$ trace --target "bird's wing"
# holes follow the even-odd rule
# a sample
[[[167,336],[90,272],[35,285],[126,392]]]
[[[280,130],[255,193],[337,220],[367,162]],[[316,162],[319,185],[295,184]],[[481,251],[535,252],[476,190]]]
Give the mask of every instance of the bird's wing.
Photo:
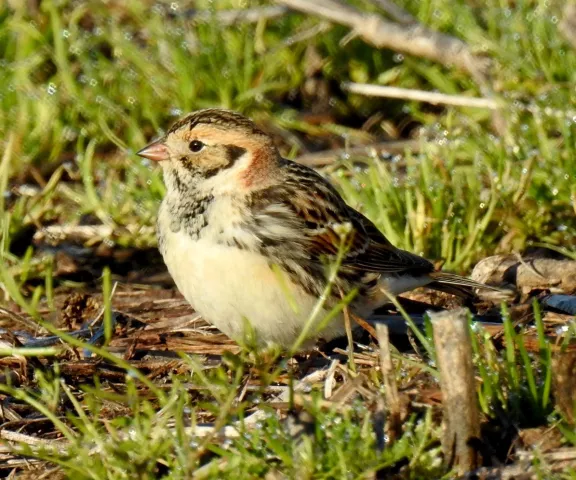
[[[432,263],[425,259],[415,254],[397,248],[391,244],[388,240],[369,219],[360,213],[348,207],[352,211],[351,215],[357,218],[357,222],[361,224],[366,232],[369,242],[368,248],[355,259],[355,265],[366,270],[384,273],[402,273],[425,274],[434,271],[434,267]]]
[[[297,243],[306,249],[310,259],[320,261],[323,257],[334,258],[343,247],[342,267],[378,273],[408,273],[421,274],[433,271],[433,265],[421,257],[398,249],[392,245],[370,220],[347,205],[336,190],[321,175],[306,167],[288,161],[285,167],[291,172],[283,182],[265,195],[268,202],[268,208],[277,208],[281,205],[294,216],[284,221],[292,221],[301,233]]]

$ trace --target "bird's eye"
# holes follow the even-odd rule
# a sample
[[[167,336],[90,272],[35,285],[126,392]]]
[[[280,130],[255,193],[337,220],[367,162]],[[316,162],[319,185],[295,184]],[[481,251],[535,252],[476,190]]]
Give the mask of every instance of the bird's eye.
[[[194,140],[190,142],[189,147],[192,152],[197,152],[201,151],[204,146],[204,143],[198,140]]]

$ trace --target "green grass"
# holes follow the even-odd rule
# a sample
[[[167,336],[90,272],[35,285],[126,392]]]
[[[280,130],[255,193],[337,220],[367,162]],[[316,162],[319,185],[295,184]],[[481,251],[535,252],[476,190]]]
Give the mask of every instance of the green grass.
[[[24,243],[29,231],[52,223],[76,224],[87,219],[112,227],[110,246],[143,248],[156,245],[153,227],[164,189],[159,171],[133,154],[187,111],[210,106],[233,108],[250,115],[274,134],[283,153],[291,157],[314,149],[363,144],[420,132],[421,148],[385,162],[369,157],[340,159],[324,171],[351,204],[371,218],[394,244],[444,263],[444,268],[466,272],[482,257],[497,252],[521,252],[535,244],[572,252],[576,244],[576,55],[557,30],[564,2],[539,0],[474,2],[435,0],[397,2],[431,28],[457,36],[493,61],[491,85],[504,104],[505,132],[496,136],[488,111],[362,97],[339,90],[342,81],[356,81],[480,96],[479,87],[464,73],[426,61],[372,48],[358,38],[340,42],[348,31],[336,26],[299,41],[289,41],[315,29],[320,20],[292,13],[275,20],[224,27],[217,21],[217,10],[269,4],[237,1],[155,2],[81,2],[45,0],[35,13],[26,2],[0,2],[0,190],[0,283],[3,299],[53,330],[38,314],[39,304],[54,308],[55,290],[63,283],[55,276],[53,258]],[[296,439],[274,413],[234,439],[196,438],[186,429],[198,421],[227,425],[241,419],[268,397],[260,392],[244,402],[234,402],[251,361],[244,356],[227,358],[222,365],[205,371],[194,361],[186,358],[189,374],[172,378],[168,390],[162,390],[108,351],[65,336],[67,344],[90,351],[127,372],[125,390],[114,392],[99,385],[67,385],[58,373],[58,363],[36,374],[32,385],[23,389],[0,384],[0,391],[35,407],[69,442],[66,452],[29,451],[32,457],[51,460],[73,478],[185,478],[200,469],[201,478],[257,478],[280,471],[289,478],[361,478],[378,471],[389,476],[402,469],[403,478],[438,478],[447,474],[438,462],[440,431],[434,408],[424,407],[407,417],[402,437],[381,451],[376,447],[374,399],[381,394],[379,371],[366,372],[371,397],[329,407],[320,401],[321,384],[294,409],[310,418],[307,432]],[[528,354],[522,336],[507,320],[502,351],[482,331],[473,331],[475,362],[479,377],[479,404],[486,422],[500,425],[506,417],[514,428],[536,425],[558,425],[567,444],[576,444],[574,436],[555,408],[551,390],[551,349],[538,311],[534,311],[540,354]],[[399,355],[401,388],[420,375],[436,383],[426,362]],[[323,59],[315,77],[321,87],[311,94],[306,88],[311,52]],[[320,125],[309,123],[301,112],[323,105],[332,120]],[[195,21],[184,13],[193,8],[214,11],[212,20]],[[105,312],[105,340],[114,334],[109,300]],[[265,386],[276,379],[264,370],[256,374]],[[112,291],[110,271],[104,273],[105,299]],[[23,183],[38,189],[31,196],[22,192]],[[369,1],[355,1],[358,8],[373,9]],[[61,350],[50,348],[35,354],[51,355]],[[328,87],[326,100],[315,93]],[[364,131],[363,123],[378,118]],[[123,414],[108,415],[112,407]],[[432,350],[430,339],[420,338]]]
[[[575,244],[576,181],[575,95],[573,87],[576,57],[556,30],[562,3],[523,2],[518,4],[491,2],[477,9],[460,2],[409,2],[407,8],[430,26],[459,36],[493,60],[493,86],[506,103],[507,130],[498,138],[491,130],[489,112],[449,107],[441,112],[422,104],[366,98],[332,89],[332,113],[335,123],[313,127],[298,117],[299,103],[314,104],[301,90],[305,77],[307,49],[314,48],[324,60],[320,75],[331,85],[348,79],[457,93],[480,94],[466,75],[420,59],[395,57],[391,52],[375,50],[357,39],[341,46],[342,29],[336,27],[305,42],[286,44],[286,39],[311,28],[318,21],[294,14],[272,21],[222,28],[216,20],[195,23],[183,15],[170,16],[170,4],[157,5],[148,12],[141,2],[129,2],[110,11],[98,2],[80,6],[65,2],[44,2],[38,15],[30,19],[23,4],[12,11],[6,5],[0,12],[0,43],[7,73],[0,78],[0,125],[5,151],[4,182],[29,176],[33,167],[53,187],[32,198],[17,198],[9,228],[13,235],[30,223],[75,222],[81,214],[94,214],[101,222],[116,227],[114,241],[122,245],[151,246],[155,241],[151,229],[140,235],[138,225],[153,225],[157,203],[163,192],[159,173],[131,154],[186,111],[213,105],[242,110],[272,128],[293,129],[306,142],[325,142],[326,136],[344,136],[348,145],[384,134],[385,127],[409,118],[422,123],[425,140],[421,153],[406,156],[406,166],[374,161],[347,182],[344,174],[352,167],[346,162],[331,176],[350,202],[368,214],[397,245],[445,262],[447,268],[464,271],[482,256],[494,251],[521,251],[533,241],[571,249]],[[368,133],[358,130],[359,123],[379,112],[387,125],[377,123]],[[285,136],[280,147],[291,155],[303,152],[302,143]],[[67,175],[82,182],[59,182],[62,161]],[[223,1],[215,9],[240,5]],[[178,3],[180,12],[188,7]]]

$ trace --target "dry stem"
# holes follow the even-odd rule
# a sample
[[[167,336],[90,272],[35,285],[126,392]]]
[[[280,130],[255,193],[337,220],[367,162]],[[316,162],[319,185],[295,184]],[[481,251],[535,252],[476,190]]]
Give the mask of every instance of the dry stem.
[[[486,84],[485,72],[488,65],[487,60],[479,58],[472,53],[466,43],[456,38],[429,29],[425,26],[417,22],[407,23],[400,25],[386,20],[379,15],[362,13],[351,6],[332,0],[276,0],[276,2],[287,6],[293,9],[325,18],[333,22],[350,27],[357,34],[367,42],[379,48],[387,48],[407,54],[430,59],[448,66],[454,65],[469,73],[479,84]]]
[[[457,473],[462,474],[478,467],[480,463],[480,455],[470,443],[474,439],[480,437],[480,429],[472,357],[472,349],[468,326],[467,309],[459,309],[454,311],[430,312],[430,317],[432,322],[443,397],[444,416],[443,423],[443,436],[442,443],[446,463],[450,466],[455,465]]]
[[[343,88],[353,93],[369,96],[373,96],[411,100],[429,103],[436,105],[439,104],[479,108],[484,108],[494,110],[499,108],[498,102],[492,99],[471,97],[460,95],[451,95],[434,92],[377,85],[348,82],[343,84]]]

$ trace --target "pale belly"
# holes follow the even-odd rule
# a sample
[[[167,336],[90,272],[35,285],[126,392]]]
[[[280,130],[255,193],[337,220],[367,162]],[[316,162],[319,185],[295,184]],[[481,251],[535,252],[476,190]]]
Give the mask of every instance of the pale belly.
[[[290,349],[308,322],[310,329],[309,339],[320,338],[330,339],[345,333],[341,316],[336,317],[319,333],[317,325],[325,319],[326,312],[321,310],[314,318],[315,322],[308,321],[319,300],[308,294],[291,282],[285,273],[271,267],[264,257],[246,250],[217,244],[203,239],[193,240],[183,232],[166,231],[164,238],[164,260],[179,290],[198,313],[224,333],[238,341],[247,340],[248,332],[254,332],[258,345],[277,345]]]

